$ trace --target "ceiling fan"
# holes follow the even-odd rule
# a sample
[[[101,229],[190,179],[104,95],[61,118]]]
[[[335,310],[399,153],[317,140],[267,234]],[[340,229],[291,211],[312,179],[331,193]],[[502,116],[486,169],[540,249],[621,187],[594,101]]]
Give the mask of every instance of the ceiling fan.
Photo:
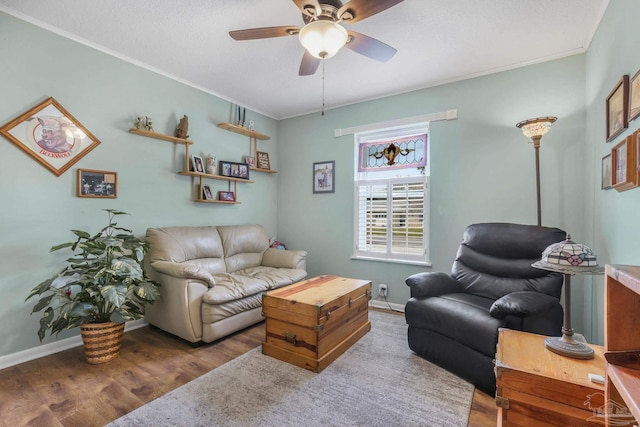
[[[345,30],[341,23],[351,24],[368,18],[402,2],[404,0],[351,0],[343,5],[341,0],[292,0],[302,13],[302,17],[305,24],[302,28],[295,26],[287,26],[269,27],[230,31],[230,36],[235,40],[250,40],[285,36],[298,35],[302,44],[305,48],[299,71],[300,76],[313,75],[316,71],[322,59],[330,58],[343,46],[370,58],[383,62],[387,61],[394,56],[397,50],[390,46],[376,39],[354,31]]]

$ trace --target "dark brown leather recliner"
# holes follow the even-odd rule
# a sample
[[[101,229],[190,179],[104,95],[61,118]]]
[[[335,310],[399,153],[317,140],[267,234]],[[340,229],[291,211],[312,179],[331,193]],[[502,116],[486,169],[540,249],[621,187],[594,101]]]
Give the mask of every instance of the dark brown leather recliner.
[[[407,277],[406,284],[411,288],[411,297],[405,308],[409,347],[418,355],[469,381],[482,391],[493,395],[495,391],[494,362],[499,328],[508,328],[551,336],[560,336],[563,320],[563,309],[559,302],[563,280],[562,275],[531,267],[532,263],[540,259],[545,248],[566,238],[566,233],[560,229],[507,223],[484,223],[471,225],[466,228],[450,274],[424,272]]]

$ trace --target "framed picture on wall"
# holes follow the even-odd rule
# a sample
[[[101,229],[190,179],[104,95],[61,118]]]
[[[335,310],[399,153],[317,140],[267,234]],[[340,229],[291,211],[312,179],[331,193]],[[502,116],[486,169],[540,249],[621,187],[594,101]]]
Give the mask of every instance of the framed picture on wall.
[[[313,193],[335,193],[335,161],[325,161],[323,162],[319,162],[313,163]]]
[[[635,141],[636,161],[636,182],[639,187],[640,185],[640,129],[637,129],[632,136]]]
[[[602,158],[601,175],[601,189],[612,189],[612,154],[610,153]]]
[[[640,70],[631,78],[629,86],[629,102],[628,121],[632,121],[640,115]]]
[[[98,145],[100,141],[86,128],[54,99],[51,97],[20,115],[0,128],[0,132],[22,150],[58,177]]]
[[[612,148],[612,187],[619,191],[625,191],[638,186],[637,174],[637,165],[634,159],[636,159],[636,140],[634,135],[630,135]]]
[[[77,197],[98,198],[117,198],[117,173],[105,171],[84,169],[78,169],[77,178]]]
[[[624,75],[618,82],[606,99],[606,126],[607,142],[611,141],[625,129],[628,127],[629,84],[629,75]]]

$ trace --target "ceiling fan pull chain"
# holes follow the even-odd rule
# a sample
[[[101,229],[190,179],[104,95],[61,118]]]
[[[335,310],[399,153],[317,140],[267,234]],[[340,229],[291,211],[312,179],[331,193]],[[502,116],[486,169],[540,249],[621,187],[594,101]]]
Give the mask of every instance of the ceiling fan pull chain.
[[[325,100],[325,60],[323,56],[322,61],[322,106],[321,115],[324,116]]]

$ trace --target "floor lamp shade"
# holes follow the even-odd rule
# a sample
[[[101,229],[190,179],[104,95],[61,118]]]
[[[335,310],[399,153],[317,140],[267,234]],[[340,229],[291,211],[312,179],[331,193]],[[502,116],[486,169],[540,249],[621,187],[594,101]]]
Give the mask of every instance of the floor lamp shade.
[[[556,117],[546,116],[522,121],[516,124],[516,127],[520,128],[525,136],[530,137],[534,145],[535,155],[536,187],[537,213],[537,225],[542,226],[541,215],[541,203],[540,180],[539,150],[541,138],[550,130],[551,126],[557,119]]]

